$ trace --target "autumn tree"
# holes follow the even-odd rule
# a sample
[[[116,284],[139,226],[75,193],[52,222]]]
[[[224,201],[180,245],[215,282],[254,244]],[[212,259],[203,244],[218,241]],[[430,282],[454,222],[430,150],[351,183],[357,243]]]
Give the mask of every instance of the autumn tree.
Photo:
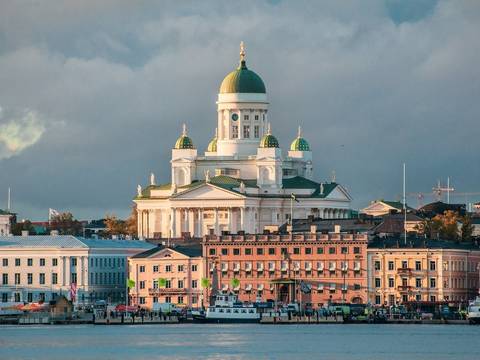
[[[53,216],[50,221],[49,226],[49,230],[57,230],[60,235],[70,235],[77,236],[81,235],[82,231],[82,224],[77,220],[73,217],[72,213],[68,212],[64,212]]]
[[[105,218],[105,228],[106,228],[105,232],[107,236],[118,235],[125,235],[126,233],[126,222],[122,220],[119,220],[115,215],[111,214],[111,215],[107,214]]]
[[[126,221],[126,234],[129,235],[134,238],[138,236],[137,231],[138,230],[137,225],[138,219],[137,212],[137,208],[135,204],[133,207],[132,205],[132,210],[130,215],[128,219]]]

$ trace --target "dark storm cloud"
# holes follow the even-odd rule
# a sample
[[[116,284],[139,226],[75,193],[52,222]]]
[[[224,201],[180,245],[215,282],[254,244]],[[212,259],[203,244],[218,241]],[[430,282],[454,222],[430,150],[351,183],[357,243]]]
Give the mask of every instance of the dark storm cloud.
[[[325,2],[294,1],[250,2],[134,2],[126,1],[55,1],[1,2],[0,8],[0,105],[4,114],[17,114],[0,118],[0,199],[8,186],[13,188],[15,209],[24,217],[44,218],[49,207],[72,211],[79,217],[97,217],[112,211],[126,216],[137,183],[145,184],[151,170],[163,181],[168,181],[170,150],[184,123],[201,153],[216,127],[216,93],[223,76],[237,65],[239,41],[246,41],[248,65],[262,76],[267,86],[273,130],[285,151],[300,124],[313,148],[316,178],[329,179],[332,169],[353,195],[357,208],[376,198],[395,198],[401,191],[401,162],[407,161],[409,191],[429,191],[438,178],[450,176],[459,191],[477,191],[480,175],[479,148],[480,82],[478,69],[480,46],[477,38],[480,30],[480,7],[477,2],[422,1],[418,2],[379,1]]]

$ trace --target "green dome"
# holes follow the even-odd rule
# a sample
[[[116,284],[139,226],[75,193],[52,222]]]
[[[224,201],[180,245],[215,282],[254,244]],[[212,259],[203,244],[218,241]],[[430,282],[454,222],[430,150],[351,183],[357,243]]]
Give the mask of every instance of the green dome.
[[[187,135],[183,135],[179,137],[175,144],[174,149],[193,149],[195,148],[193,142],[190,137],[186,136]]]
[[[263,136],[264,137],[260,140],[260,144],[259,147],[262,148],[278,148],[279,146],[278,139],[277,141],[276,137],[271,134],[267,134]]]
[[[222,82],[220,88],[219,93],[266,93],[265,85],[262,79],[254,72],[248,69],[244,60],[243,60],[238,68],[227,75]]]
[[[193,149],[195,148],[193,142],[190,137],[188,137],[187,133],[187,129],[185,124],[183,124],[183,129],[182,134],[177,140],[175,144],[174,149]]]
[[[291,143],[290,150],[293,151],[310,151],[309,143],[303,138],[302,137],[298,137]]]
[[[208,145],[207,150],[209,152],[217,152],[217,137],[215,136],[210,142]]]

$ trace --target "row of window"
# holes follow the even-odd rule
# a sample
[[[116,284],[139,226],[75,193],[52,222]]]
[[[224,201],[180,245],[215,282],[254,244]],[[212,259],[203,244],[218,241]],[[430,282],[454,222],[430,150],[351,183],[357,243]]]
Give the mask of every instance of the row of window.
[[[185,281],[178,278],[177,283],[177,287],[175,288],[181,289],[185,288]],[[173,280],[167,279],[165,282],[164,288],[168,289],[172,288]],[[198,287],[198,280],[191,280],[191,288],[193,289],[197,289]],[[154,279],[153,284],[153,288],[157,290],[160,286],[159,285],[159,281]],[[140,281],[139,284],[139,288],[141,289],[145,289],[146,287],[146,281]]]
[[[124,267],[125,265],[125,258],[123,257],[111,257],[105,258],[97,257],[93,258],[94,257],[90,258],[90,267],[114,267],[112,268],[119,267]]]
[[[301,261],[280,261],[280,266],[278,270],[283,271],[288,271],[290,267],[295,271],[305,270],[306,271],[310,271],[314,270],[321,271],[327,270],[330,271],[334,271],[338,269],[344,271],[348,271],[351,265],[354,271],[361,271],[361,261],[330,261],[326,262],[320,261],[313,263],[309,261],[303,262],[303,268]],[[273,261],[266,262],[267,268],[264,267],[265,263],[260,261],[256,263],[256,272],[262,272],[265,270],[270,272],[274,272],[277,266],[277,262]],[[222,272],[227,272],[230,268],[234,272],[240,272],[242,269],[242,263],[233,263],[223,262],[219,265]],[[252,262],[243,262],[243,270],[247,272],[251,272],[253,268],[252,266]],[[216,266],[215,263],[210,263],[210,271],[214,270]]]
[[[176,297],[176,304],[183,304],[185,303],[184,296],[180,296]],[[139,303],[141,304],[145,304],[146,302],[146,297],[139,297]],[[166,296],[165,299],[165,303],[172,303],[172,297],[170,296]],[[192,304],[197,304],[198,302],[198,297],[196,296],[192,296]],[[153,297],[153,303],[158,303],[158,297]]]
[[[256,251],[256,255],[277,255],[278,252],[276,247],[270,247],[266,249],[257,246]],[[226,256],[230,255],[230,249],[233,256],[238,256],[242,255],[240,248],[235,248],[231,249],[227,248],[221,248],[219,255]],[[310,247],[304,247],[303,255],[312,255],[314,251],[318,254],[324,254],[324,247],[318,247],[314,248]],[[300,247],[294,247],[291,254],[298,255],[302,254]],[[328,247],[328,254],[337,254],[337,247]],[[244,248],[244,255],[253,255],[253,248]],[[347,247],[340,247],[340,254],[349,254],[349,248]],[[209,255],[213,256],[217,255],[217,248],[209,248]],[[284,247],[280,249],[281,255],[285,255],[289,254],[288,248]],[[359,247],[353,247],[353,254],[361,254],[361,248]]]
[[[165,272],[173,272],[174,266],[170,265],[172,264],[168,264],[166,265],[165,266]],[[177,265],[177,272],[184,272],[186,267],[185,265],[181,264]],[[160,265],[153,265],[152,270],[155,273],[159,272],[161,268]],[[191,271],[193,272],[197,272],[198,270],[198,265],[192,263],[191,267]],[[139,268],[139,272],[143,274],[146,270],[146,266],[144,265],[140,265]]]
[[[395,295],[390,294],[388,297],[388,304],[393,306],[393,305],[397,304],[397,302],[395,298]],[[401,298],[402,303],[403,302],[407,302],[411,300],[412,300],[408,295],[404,294],[403,294]],[[382,299],[380,295],[376,295],[375,298],[375,304],[378,305],[382,304]],[[414,296],[415,301],[422,301],[422,295],[420,294],[415,294],[415,298]],[[432,302],[436,302],[438,298],[434,295],[430,295],[429,300]]]
[[[415,287],[418,288],[422,288],[422,282],[423,284],[422,278],[416,278],[415,281]],[[436,288],[436,278],[430,278],[429,281],[429,287],[432,288]],[[395,279],[393,278],[389,278],[388,281],[388,287],[390,288],[394,288],[395,286]],[[401,286],[405,288],[409,287],[409,283],[407,278],[402,278]],[[380,289],[381,285],[381,278],[375,278],[375,287]]]
[[[17,268],[18,267],[22,266],[22,259],[20,258],[15,258],[14,260],[14,264]],[[11,260],[7,258],[3,258],[2,261],[2,266],[4,267],[8,267],[10,262],[8,261]],[[34,264],[34,259],[32,258],[27,258],[27,262],[26,265],[29,266],[33,266]],[[39,258],[39,266],[46,266],[46,259],[44,258]],[[54,266],[58,266],[58,259],[54,258],[53,257],[51,265]],[[72,260],[75,260],[74,264],[72,261],[72,266],[76,266],[76,258],[72,258]]]
[[[419,271],[423,270],[422,267],[422,262],[420,261],[415,261],[415,268],[414,266],[415,271]],[[402,260],[401,263],[401,269],[410,269],[408,260]],[[395,262],[393,261],[388,261],[387,266],[388,266],[388,270],[391,271],[396,270],[395,267]],[[378,271],[382,269],[381,262],[382,261],[376,260],[374,263],[375,270]],[[429,270],[432,271],[436,271],[436,261],[430,261],[429,264]]]
[[[21,273],[15,273],[13,279],[12,285],[22,285]],[[27,273],[24,280],[27,285],[32,285],[34,281],[34,273]],[[38,284],[42,285],[46,285],[46,273],[38,273]],[[2,285],[9,285],[9,274],[3,272],[2,277]],[[58,284],[58,273],[51,273],[51,284],[55,285]],[[74,277],[76,281],[76,273],[72,273],[72,280]]]
[[[90,285],[121,285],[125,284],[125,274],[122,272],[93,272],[91,273],[90,274]]]
[[[247,139],[251,137],[251,134],[250,125],[244,125],[243,128],[243,138]],[[238,125],[232,125],[232,138],[237,139],[239,136],[239,129]],[[260,134],[258,125],[255,125],[254,128],[253,138],[259,138]]]

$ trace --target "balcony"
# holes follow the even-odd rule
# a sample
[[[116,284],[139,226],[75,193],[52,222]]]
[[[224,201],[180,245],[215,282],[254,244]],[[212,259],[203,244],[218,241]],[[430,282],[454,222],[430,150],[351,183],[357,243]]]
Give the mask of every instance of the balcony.
[[[179,294],[184,294],[188,291],[187,290],[186,288],[149,288],[148,291],[149,295],[153,296],[160,295]]]
[[[410,268],[398,268],[397,271],[398,274],[403,275],[411,275],[412,271],[412,269]]]
[[[399,292],[407,292],[412,291],[413,287],[411,286],[398,286],[397,289]]]

